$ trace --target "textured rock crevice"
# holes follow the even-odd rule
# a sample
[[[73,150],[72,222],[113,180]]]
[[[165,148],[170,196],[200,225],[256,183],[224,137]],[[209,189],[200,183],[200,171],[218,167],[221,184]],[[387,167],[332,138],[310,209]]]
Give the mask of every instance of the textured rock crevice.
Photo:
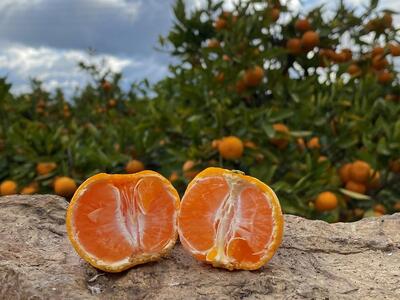
[[[78,257],[67,239],[65,227],[65,211],[68,204],[63,198],[50,195],[0,197],[0,299],[185,299],[325,299],[400,299],[400,214],[378,218],[372,218],[353,223],[328,224],[321,221],[312,221],[289,215],[285,215],[285,233],[282,246],[268,265],[256,271],[229,271],[213,268],[198,262],[185,252],[179,244],[175,246],[170,256],[160,261],[136,267],[120,274],[106,274],[93,268]]]

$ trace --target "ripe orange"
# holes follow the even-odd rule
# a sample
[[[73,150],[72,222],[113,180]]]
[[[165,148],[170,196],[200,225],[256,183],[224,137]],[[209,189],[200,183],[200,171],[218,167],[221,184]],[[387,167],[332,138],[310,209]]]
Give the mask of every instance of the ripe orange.
[[[25,195],[29,195],[34,194],[38,192],[38,184],[35,182],[32,183],[28,185],[23,188],[22,189],[20,193],[20,194]]]
[[[225,53],[222,58],[224,60],[222,61],[228,62],[232,59],[227,55]]]
[[[289,142],[289,132],[290,134],[289,128],[285,125],[281,123],[275,123],[277,124],[273,124],[273,128],[277,134],[277,136],[283,136],[281,137],[271,139],[271,143],[280,149],[282,149],[286,148]]]
[[[318,137],[314,137],[310,139],[307,143],[307,147],[310,149],[319,149],[320,147],[319,139]]]
[[[359,76],[361,74],[361,70],[359,66],[357,64],[353,63],[354,64],[349,65],[347,69],[347,73],[348,73],[353,76]]]
[[[400,173],[400,159],[396,159],[398,160],[390,160],[389,165],[389,169],[394,173]]]
[[[112,108],[116,107],[117,103],[117,100],[113,99],[110,99],[108,102],[108,107],[111,108]]]
[[[393,43],[389,44],[389,50],[392,56],[397,57],[395,56],[400,56],[400,45],[398,44],[391,44]]]
[[[212,49],[219,48],[220,46],[220,42],[216,39],[212,39],[208,41],[207,47]]]
[[[217,82],[220,83],[224,82],[225,78],[225,76],[224,72],[220,72],[216,75],[214,76],[216,77],[214,77]]]
[[[4,180],[0,185],[0,194],[1,196],[12,195],[17,193],[17,184],[15,181],[9,180]]]
[[[254,149],[252,150],[257,149],[257,145],[252,141],[246,140],[248,141],[244,141],[244,146],[245,148]]]
[[[141,161],[137,160],[132,160],[127,163],[125,168],[126,172],[126,173],[130,174],[138,172],[143,171],[145,168],[144,164]]]
[[[256,66],[252,68],[247,70],[246,71],[244,75],[244,82],[246,86],[251,87],[255,87],[259,85],[261,83],[264,76],[264,72],[263,68],[259,66]]]
[[[351,163],[347,163],[340,167],[338,174],[339,172],[339,176],[343,184],[346,184],[349,180],[350,182],[350,169],[352,165]]]
[[[175,171],[174,171],[170,174],[169,178],[168,178],[171,183],[172,183],[178,180],[179,178],[179,176],[177,172]]]
[[[375,189],[379,188],[380,186],[380,172],[375,170],[371,169],[368,183],[368,188]]]
[[[213,265],[231,270],[236,269],[254,270],[259,268],[272,258],[281,242],[283,233],[283,218],[278,198],[268,186],[255,178],[241,174],[240,172],[227,170],[219,168],[207,168],[199,174],[189,185],[182,199],[180,212],[178,220],[178,229],[181,242],[185,249],[189,251],[196,259]]]
[[[338,200],[335,194],[331,192],[321,192],[317,197],[315,201],[315,209],[320,212],[323,212],[333,210],[337,207],[338,203]]]
[[[381,204],[375,204],[373,208],[374,212],[380,213],[382,215],[386,213],[386,209],[385,206],[384,206]]]
[[[379,56],[383,56],[384,52],[385,51],[383,47],[381,47],[377,46],[373,48],[371,52],[371,54],[372,58],[373,58],[379,55]]]
[[[292,39],[288,39],[286,46],[287,49],[290,54],[297,55],[301,53],[302,53],[302,44],[300,39],[298,38],[290,38]]]
[[[67,198],[71,197],[74,193],[77,187],[75,182],[72,178],[68,177],[58,177],[54,182],[54,190],[57,195]]]
[[[376,56],[372,58],[372,67],[376,70],[381,70],[388,66],[388,61],[382,56],[384,55],[376,55]]]
[[[159,174],[152,171],[144,171],[136,174],[118,174],[112,175],[101,173],[86,180],[78,189],[74,195],[68,208],[66,222],[68,236],[74,248],[81,257],[93,266],[106,272],[119,272],[136,265],[156,260],[167,253],[173,246],[177,237],[177,229],[176,222],[179,206],[179,196],[170,182]]]
[[[301,40],[302,46],[303,49],[308,51],[319,45],[320,41],[319,34],[316,32],[311,30],[304,33]]]
[[[384,70],[378,74],[378,82],[381,84],[386,84],[390,83],[393,79],[394,77],[393,73],[392,73],[387,70]]]
[[[371,168],[369,164],[363,161],[359,160],[352,163],[349,174],[350,176],[350,180],[355,182],[364,184],[368,182],[370,174]]]
[[[112,88],[112,84],[109,82],[105,80],[103,80],[101,85],[102,89],[106,92],[110,92]]]
[[[275,22],[279,19],[280,15],[280,9],[275,7],[273,8],[272,8],[269,14],[272,21]]]
[[[242,79],[241,79],[236,82],[236,90],[238,94],[242,94],[246,89],[246,84],[244,80]]]
[[[221,18],[217,18],[217,19],[214,24],[214,29],[215,27],[216,31],[219,31],[225,28],[226,28],[227,24],[227,21],[225,19]]]
[[[366,186],[364,184],[355,182],[353,181],[348,181],[345,186],[345,190],[346,188],[347,190],[361,194],[365,194],[366,190]]]
[[[46,175],[50,173],[56,169],[57,168],[57,164],[54,162],[41,162],[36,165],[36,171],[38,175]]]
[[[243,154],[244,146],[242,140],[235,136],[229,136],[222,139],[221,139],[218,145],[218,149],[220,154],[223,158],[228,160],[232,160],[240,158]]]
[[[308,20],[306,19],[299,19],[295,22],[295,26],[294,24],[296,30],[301,32],[305,32],[311,30],[312,28]]]

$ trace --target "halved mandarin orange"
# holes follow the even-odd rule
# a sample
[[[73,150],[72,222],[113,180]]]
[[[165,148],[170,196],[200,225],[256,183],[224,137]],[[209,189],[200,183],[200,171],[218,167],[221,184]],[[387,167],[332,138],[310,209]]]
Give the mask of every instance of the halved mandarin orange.
[[[211,264],[216,267],[222,267],[230,270],[237,269],[254,270],[259,268],[269,261],[277,250],[281,242],[283,233],[283,218],[278,198],[270,187],[253,177],[247,176],[237,171],[232,171],[214,167],[206,169],[197,175],[189,185],[182,199],[178,222],[178,231],[182,245],[198,260]]]
[[[71,201],[67,212],[66,225],[69,238],[73,246],[81,257],[96,268],[109,272],[119,272],[139,264],[156,260],[168,253],[175,243],[177,236],[177,218],[179,207],[179,195],[169,181],[156,172],[150,171],[144,171],[133,174],[117,174],[113,175],[101,173],[86,180],[76,191]]]

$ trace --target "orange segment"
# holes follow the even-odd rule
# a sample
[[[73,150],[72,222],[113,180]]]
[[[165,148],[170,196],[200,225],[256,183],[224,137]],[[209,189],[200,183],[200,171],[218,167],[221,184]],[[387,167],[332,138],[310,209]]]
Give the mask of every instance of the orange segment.
[[[215,266],[230,269],[257,269],[271,259],[281,242],[283,231],[283,218],[277,197],[269,187],[255,178],[232,171],[216,168],[208,168],[202,172],[190,183],[181,203],[181,208],[178,220],[178,230],[182,245],[198,259],[209,263]]]
[[[97,268],[112,272],[118,272],[138,264],[157,259],[163,255],[174,245],[177,235],[177,228],[176,224],[179,205],[179,197],[176,191],[168,181],[156,172],[147,171],[126,175],[118,175],[98,174],[85,181],[76,192],[69,206],[67,213],[67,231],[72,244],[81,257]]]

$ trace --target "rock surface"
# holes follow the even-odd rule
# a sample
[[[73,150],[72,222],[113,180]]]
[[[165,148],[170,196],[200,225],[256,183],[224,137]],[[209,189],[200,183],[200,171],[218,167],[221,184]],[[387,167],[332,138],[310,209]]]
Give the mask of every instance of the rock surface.
[[[196,261],[185,252],[180,245],[176,246],[170,256],[158,262],[136,267],[120,274],[106,274],[93,268],[78,257],[67,239],[64,220],[67,203],[63,198],[47,195],[35,196],[9,196],[0,198],[0,299],[206,299],[304,299],[400,299],[400,214],[378,218],[365,219],[355,223],[340,223],[331,225],[321,221],[312,221],[289,215],[285,216],[285,232],[283,244],[268,265],[257,271],[237,271],[231,272],[214,268]]]

